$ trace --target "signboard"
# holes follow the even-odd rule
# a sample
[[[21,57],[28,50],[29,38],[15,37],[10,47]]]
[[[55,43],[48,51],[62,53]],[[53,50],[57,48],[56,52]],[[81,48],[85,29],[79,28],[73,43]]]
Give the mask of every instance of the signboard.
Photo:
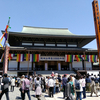
[[[56,56],[40,56],[40,61],[65,61],[65,57],[64,57],[60,56],[62,57]]]

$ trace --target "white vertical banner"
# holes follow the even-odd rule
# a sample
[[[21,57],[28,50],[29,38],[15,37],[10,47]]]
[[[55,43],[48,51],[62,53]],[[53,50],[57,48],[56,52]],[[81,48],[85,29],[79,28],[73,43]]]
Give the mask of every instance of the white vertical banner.
[[[58,63],[58,70],[61,70],[61,65],[62,64]]]
[[[45,65],[45,70],[48,70],[48,66],[46,62]]]
[[[35,63],[33,63],[33,69],[35,69]]]
[[[72,70],[71,66],[71,63],[69,63],[69,68],[70,72]]]

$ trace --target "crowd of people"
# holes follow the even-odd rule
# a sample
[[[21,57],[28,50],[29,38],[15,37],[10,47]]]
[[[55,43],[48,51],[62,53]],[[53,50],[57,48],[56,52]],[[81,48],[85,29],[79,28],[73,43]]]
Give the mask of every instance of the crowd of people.
[[[7,74],[4,74],[3,77],[0,78],[1,89],[0,94],[0,100],[1,100],[2,97],[4,93],[5,93],[7,100],[9,100],[9,91],[14,92],[14,88],[15,86],[19,88],[21,98],[23,99],[21,100],[25,100],[25,95],[26,93],[29,99],[30,100],[31,100],[30,91],[35,91],[35,95],[37,99],[38,100],[40,100],[40,95],[41,97],[42,92],[47,93],[49,97],[54,97],[54,94],[56,94],[60,92],[63,92],[63,98],[66,100],[78,100],[78,99],[82,100],[82,98],[86,99],[86,92],[90,92],[90,96],[92,96],[93,92],[95,93],[98,98],[98,91],[100,83],[100,75],[97,76],[92,74],[91,75],[87,74],[88,75],[82,75],[79,73],[76,74],[78,75],[67,75],[65,74],[62,76],[57,73],[51,72],[53,73],[49,76],[47,76],[45,77],[39,74],[40,75],[33,75],[31,76],[23,75],[20,77],[15,77],[7,76]]]

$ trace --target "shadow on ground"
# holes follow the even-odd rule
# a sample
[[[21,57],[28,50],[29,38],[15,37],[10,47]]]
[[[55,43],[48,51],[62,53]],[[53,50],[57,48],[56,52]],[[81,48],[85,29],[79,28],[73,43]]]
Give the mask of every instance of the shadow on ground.
[[[16,100],[21,99],[22,99],[22,98],[18,96],[17,95]]]

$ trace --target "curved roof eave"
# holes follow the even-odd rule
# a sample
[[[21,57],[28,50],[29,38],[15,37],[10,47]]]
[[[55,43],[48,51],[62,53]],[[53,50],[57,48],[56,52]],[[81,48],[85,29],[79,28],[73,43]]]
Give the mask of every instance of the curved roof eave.
[[[34,34],[29,33],[15,32],[11,32],[10,30],[9,35],[19,36],[28,37],[33,37],[31,36],[38,37],[36,36],[41,37],[47,38],[45,37],[50,37],[63,38],[90,38],[95,39],[97,37],[94,35],[88,35],[90,36],[86,35],[67,35],[57,34],[59,35],[51,34],[40,34],[32,33]],[[4,32],[6,31],[2,31],[2,33]]]
[[[47,28],[39,27],[35,27],[23,26],[22,33],[28,33],[35,34],[33,33],[37,34],[50,35],[76,35],[72,33],[67,29],[69,28]]]

